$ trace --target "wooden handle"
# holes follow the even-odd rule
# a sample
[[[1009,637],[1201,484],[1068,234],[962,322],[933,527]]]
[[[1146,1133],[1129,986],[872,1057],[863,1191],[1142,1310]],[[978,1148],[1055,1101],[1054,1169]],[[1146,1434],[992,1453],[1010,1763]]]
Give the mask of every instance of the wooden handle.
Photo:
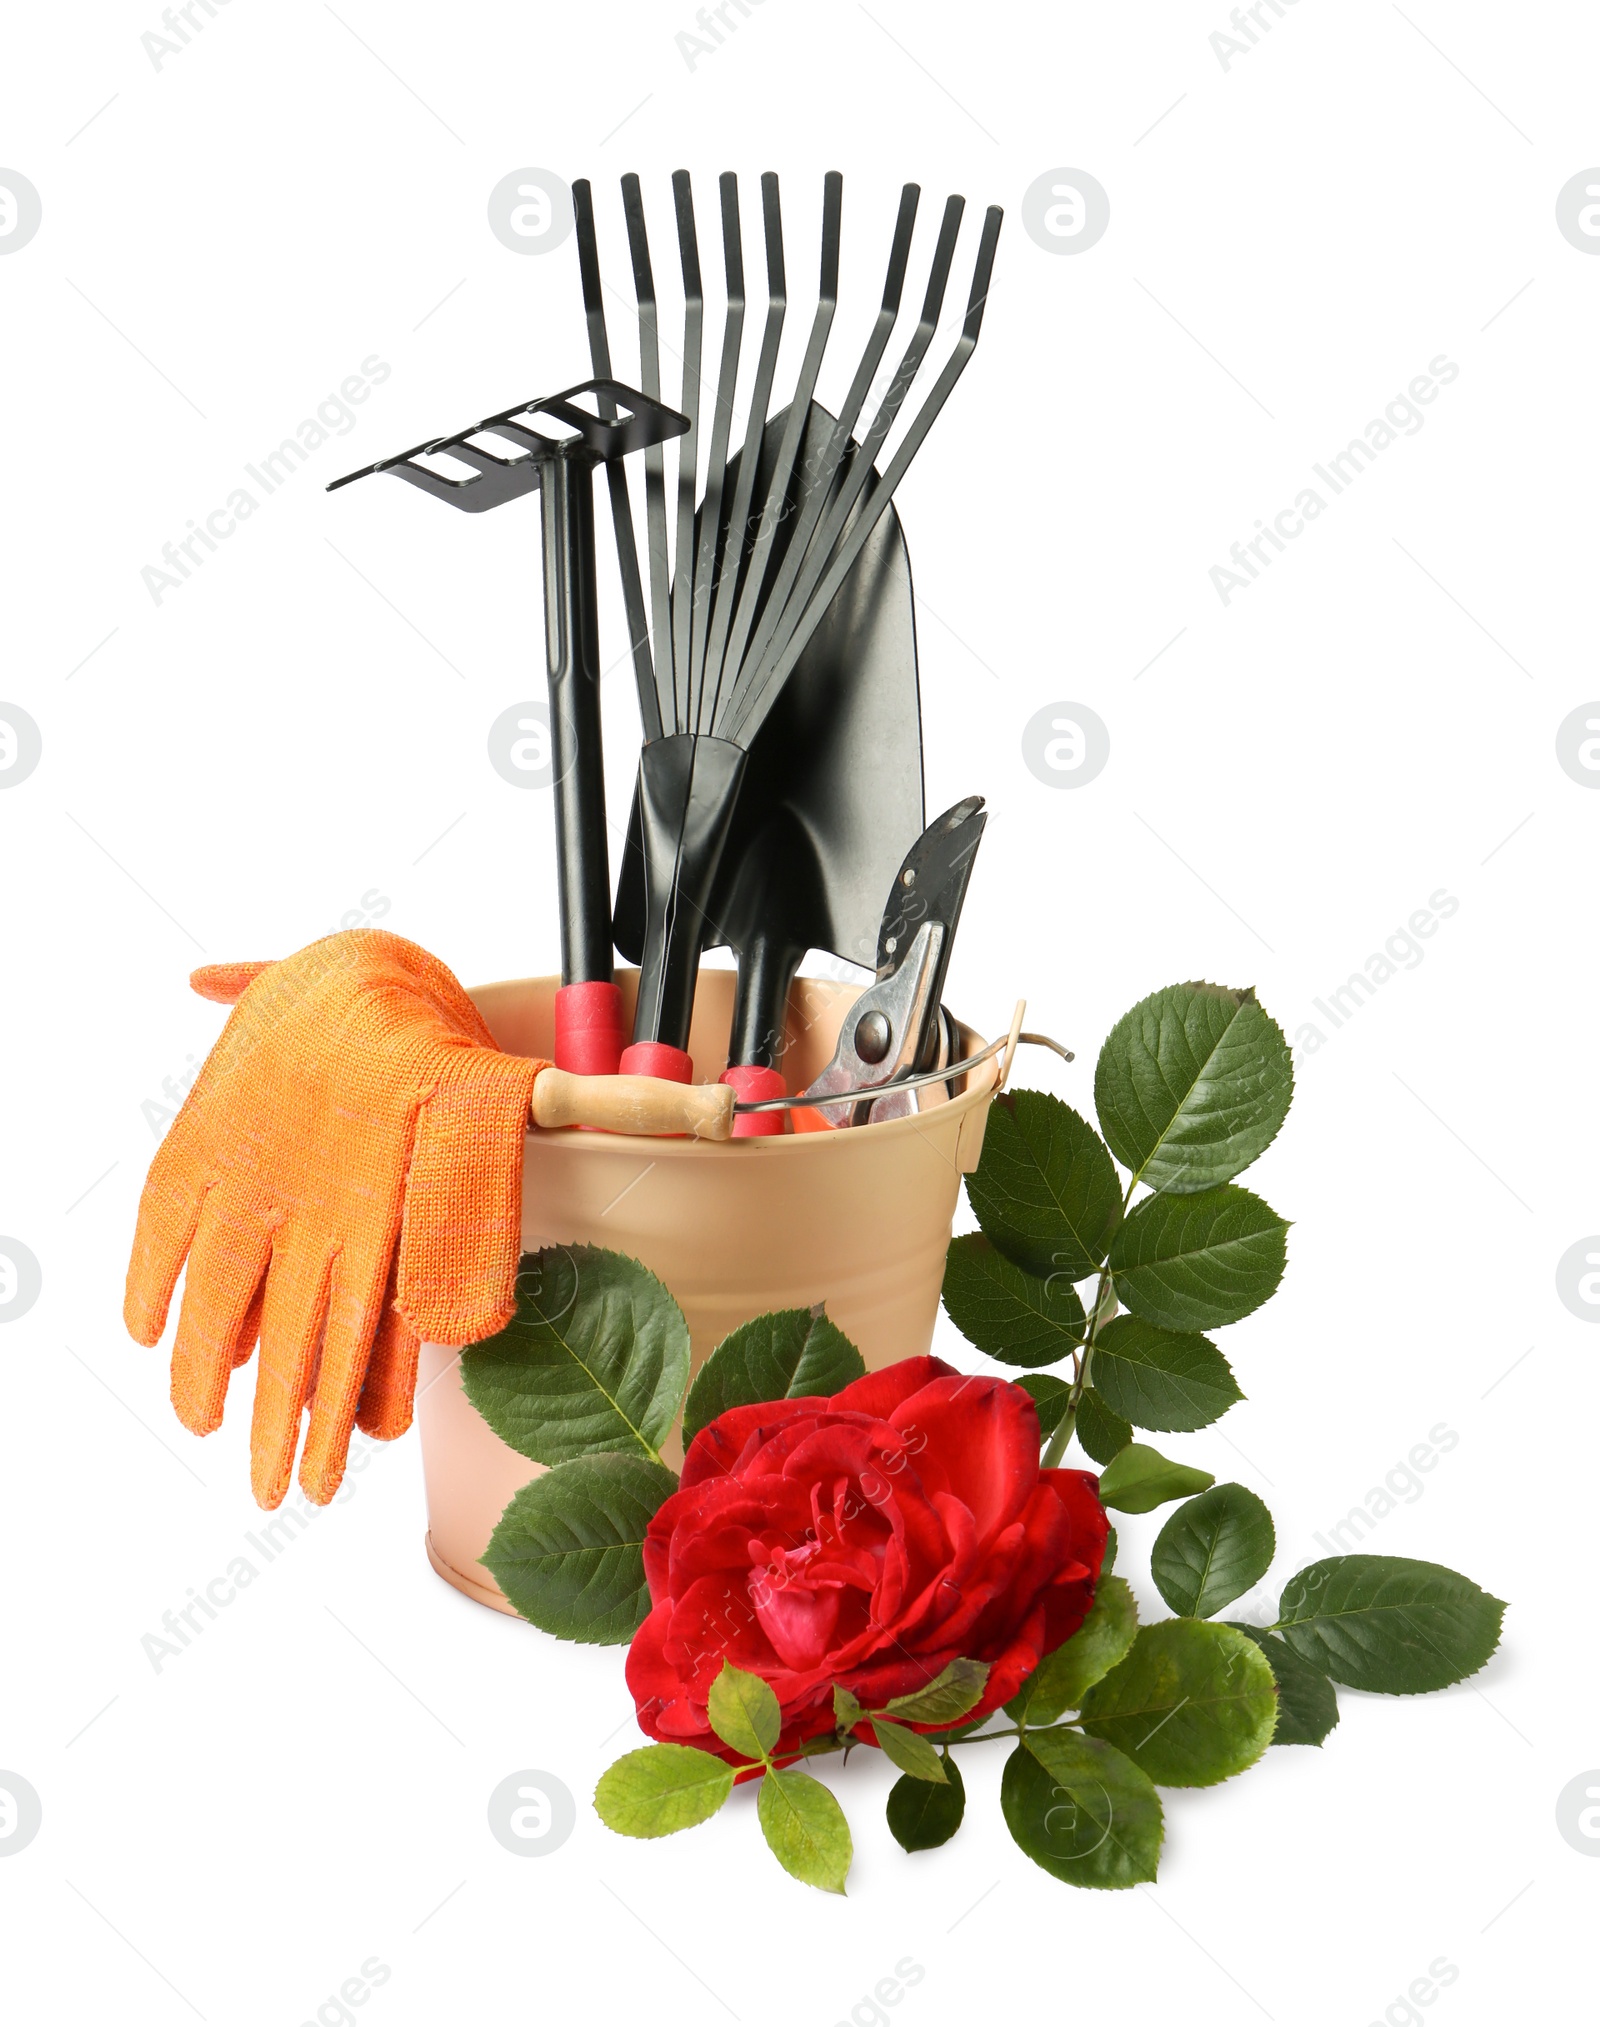
[[[731,1138],[736,1094],[731,1087],[719,1084],[685,1085],[645,1076],[582,1076],[547,1067],[535,1081],[532,1103],[533,1124],[544,1129],[581,1126],[644,1136],[682,1135],[720,1142]]]

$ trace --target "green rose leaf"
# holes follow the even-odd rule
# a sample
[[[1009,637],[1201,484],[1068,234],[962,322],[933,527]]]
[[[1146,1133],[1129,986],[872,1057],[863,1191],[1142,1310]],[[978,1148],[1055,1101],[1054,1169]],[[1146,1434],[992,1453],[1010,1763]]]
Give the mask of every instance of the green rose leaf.
[[[1078,1710],[1088,1689],[1119,1663],[1132,1645],[1138,1630],[1137,1606],[1127,1583],[1113,1576],[1102,1576],[1097,1584],[1093,1606],[1077,1632],[1040,1662],[1005,1709],[1019,1722],[1041,1727],[1055,1724],[1067,1710]]]
[[[605,1454],[563,1462],[518,1490],[501,1516],[482,1560],[520,1615],[546,1632],[570,1640],[612,1645],[629,1641],[648,1612],[650,1601],[642,1565],[642,1546],[651,1517],[677,1488],[677,1477],[660,1464],[635,1455]]]
[[[1050,1375],[1038,1375],[1030,1374],[1014,1382],[1033,1399],[1038,1413],[1041,1440],[1052,1433],[1064,1414],[1070,1391],[1070,1383]],[[1080,1402],[1080,1423],[1082,1407]]]
[[[863,1717],[864,1709],[851,1691],[839,1684],[833,1684],[833,1709],[837,1730],[848,1733]]]
[[[1100,1050],[1093,1094],[1101,1130],[1117,1159],[1152,1190],[1189,1193],[1228,1181],[1256,1159],[1275,1137],[1289,1108],[1293,1091],[1292,1058],[1284,1034],[1259,1006],[1252,990],[1235,991],[1202,982],[1170,987],[1142,1001],[1120,1020]]]
[[[1106,1543],[1102,1561],[1101,1572],[1102,1578],[1109,1576],[1114,1569],[1118,1550],[1117,1532],[1114,1525],[1108,1524]]]
[[[1130,1423],[1112,1409],[1096,1387],[1090,1386],[1080,1398],[1075,1432],[1082,1447],[1090,1458],[1101,1465],[1107,1465],[1133,1441],[1133,1429]],[[1098,1345],[1094,1357],[1094,1369],[1098,1378],[1100,1355]]]
[[[1010,1755],[1002,1775],[1001,1804],[1006,1823],[1015,1842],[1033,1861],[1059,1880],[1087,1888],[1123,1889],[1156,1879],[1163,1829],[1161,1803],[1149,1777],[1124,1754],[1108,1744],[1067,1731],[1032,1732]]]
[[[1222,1621],[1253,1640],[1266,1656],[1278,1686],[1278,1713],[1273,1745],[1319,1745],[1338,1722],[1339,1715],[1334,1684],[1302,1658],[1277,1635],[1241,1622]]]
[[[1162,1596],[1175,1613],[1205,1620],[1246,1592],[1264,1576],[1275,1554],[1275,1533],[1270,1513],[1258,1496],[1236,1482],[1217,1485],[1180,1506],[1163,1525],[1152,1550],[1150,1572]]]
[[[942,1783],[946,1780],[945,1764],[937,1749],[921,1734],[880,1718],[872,1720],[878,1745],[888,1759],[906,1776],[927,1783]]]
[[[1241,1772],[1258,1760],[1271,1740],[1276,1720],[1276,1689],[1271,1668],[1258,1647],[1244,1635],[1219,1624],[1180,1618],[1141,1628],[1127,1657],[1088,1691],[1079,1713],[1086,1732],[1118,1746],[1157,1783],[1170,1786],[1207,1786]]]
[[[1059,1275],[1069,1282],[1083,1279],[1100,1266],[1121,1214],[1122,1193],[1110,1155],[1094,1130],[1070,1107],[1050,1094],[1027,1090],[1001,1094],[990,1109],[979,1167],[967,1179],[968,1196],[984,1234],[1014,1263],[1041,1277]]]
[[[1203,1334],[1162,1328],[1137,1316],[1124,1315],[1104,1326],[1095,1347],[1092,1366],[1095,1389],[1118,1416],[1135,1426],[1161,1432],[1190,1432],[1210,1425],[1243,1396],[1222,1353]]]
[[[1133,1440],[1133,1427],[1108,1408],[1092,1386],[1081,1395],[1074,1430],[1085,1453],[1095,1462],[1105,1465]],[[1052,1434],[1062,1419],[1072,1389],[1068,1381],[1053,1376],[1029,1374],[1014,1382],[1034,1399],[1039,1418],[1041,1441]]]
[[[824,1785],[798,1769],[771,1770],[761,1779],[757,1804],[759,1821],[766,1841],[785,1870],[801,1882],[842,1895],[853,1852],[848,1824],[835,1797]]]
[[[954,1323],[978,1350],[1015,1367],[1038,1367],[1053,1364],[1068,1356],[1081,1341],[1085,1325],[1084,1307],[1069,1279],[1059,1273],[1043,1278],[1016,1265],[980,1232],[953,1239],[948,1252],[943,1287],[943,1305]]]
[[[739,1326],[718,1344],[690,1388],[684,1415],[683,1437],[686,1448],[696,1434],[727,1409],[782,1399],[831,1395],[866,1373],[866,1364],[859,1350],[818,1306],[813,1309],[798,1308],[768,1313]]]
[[[637,1261],[599,1248],[574,1244],[523,1256],[516,1282],[516,1314],[500,1332],[463,1352],[460,1370],[466,1395],[498,1436],[523,1455],[549,1466],[601,1452],[631,1452],[659,1460],[658,1452],[677,1416],[689,1376],[689,1334],[681,1312],[664,1285]]]
[[[988,1663],[958,1657],[920,1689],[894,1698],[884,1705],[882,1714],[904,1723],[943,1727],[955,1724],[981,1700],[989,1673]]]
[[[1294,1653],[1329,1677],[1354,1688],[1388,1694],[1415,1694],[1444,1688],[1478,1671],[1497,1647],[1505,1605],[1465,1577],[1435,1564],[1399,1557],[1348,1555],[1316,1562],[1292,1577],[1280,1600],[1278,1630]]]
[[[656,1744],[626,1754],[602,1774],[594,1795],[595,1810],[612,1831],[635,1838],[652,1838],[667,1835],[705,1821],[719,1810],[732,1791],[735,1770],[715,1755],[695,1748],[671,1744]]]
[[[739,1669],[725,1660],[708,1693],[707,1714],[712,1728],[728,1747],[755,1761],[772,1752],[781,1731],[781,1708],[771,1686],[760,1677]]]
[[[955,1759],[945,1757],[943,1785],[905,1776],[895,1782],[887,1799],[887,1823],[896,1841],[908,1852],[932,1849],[948,1842],[960,1826],[965,1810],[964,1784]]]
[[[1134,1441],[1118,1453],[1099,1475],[1099,1498],[1106,1509],[1142,1514],[1170,1501],[1184,1498],[1208,1488],[1214,1481],[1214,1474],[1173,1462],[1151,1447]]]
[[[1149,1197],[1138,1205],[1119,1230],[1109,1252],[1115,1289],[1121,1302],[1138,1316],[1176,1331],[1202,1330],[1236,1322],[1260,1306],[1275,1292],[1285,1267],[1287,1223],[1251,1192],[1233,1184],[1190,1195]]]

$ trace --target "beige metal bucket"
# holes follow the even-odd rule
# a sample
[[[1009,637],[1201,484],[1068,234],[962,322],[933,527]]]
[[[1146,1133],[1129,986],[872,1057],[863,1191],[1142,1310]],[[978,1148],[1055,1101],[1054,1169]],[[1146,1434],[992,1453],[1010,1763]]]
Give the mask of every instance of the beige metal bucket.
[[[961,1095],[949,1100],[942,1084],[924,1090],[919,1113],[882,1125],[711,1143],[568,1131],[528,1134],[523,1158],[523,1249],[583,1241],[636,1257],[666,1283],[687,1318],[696,1370],[727,1332],[762,1312],[826,1302],[829,1314],[875,1369],[930,1349],[960,1178],[978,1162],[989,1105],[1003,1078],[1002,1060],[992,1058],[967,1074]],[[512,1609],[479,1560],[510,1496],[542,1469],[504,1444],[473,1409],[461,1388],[456,1347],[422,1347],[417,1407],[428,1507],[428,1554],[435,1570],[458,1589],[502,1612]],[[790,998],[785,1069],[792,1088],[803,1089],[828,1061],[857,986],[799,979]],[[552,1053],[555,977],[487,985],[471,994],[501,1048],[531,1057]],[[700,974],[690,1044],[697,1079],[713,1081],[724,1066],[734,987],[732,972],[707,970]],[[982,1039],[961,1027],[958,1044],[964,1057],[982,1048]],[[630,1020],[636,973],[618,977]]]

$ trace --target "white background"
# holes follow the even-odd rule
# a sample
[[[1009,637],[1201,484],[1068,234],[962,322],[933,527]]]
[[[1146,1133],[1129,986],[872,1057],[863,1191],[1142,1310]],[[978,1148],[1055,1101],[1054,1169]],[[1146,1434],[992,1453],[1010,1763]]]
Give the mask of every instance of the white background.
[[[351,2017],[383,2023],[546,2018],[922,2023],[1050,2015],[1364,2027],[1443,1957],[1459,1973],[1415,2018],[1488,2024],[1573,1999],[1600,1869],[1557,1834],[1557,1792],[1599,1760],[1587,1559],[1599,1336],[1556,1298],[1556,1260],[1600,1224],[1592,1173],[1593,795],[1557,767],[1557,724],[1600,693],[1593,648],[1596,261],[1556,231],[1556,192],[1600,157],[1593,101],[1600,23],[1585,7],[1299,0],[1224,69],[1222,4],[960,9],[766,0],[691,69],[675,42],[690,9],[233,0],[155,67],[153,4],[20,9],[8,24],[0,159],[42,192],[43,228],[0,267],[6,426],[3,697],[42,727],[41,765],[0,797],[6,974],[0,1228],[43,1263],[40,1300],[0,1333],[5,1631],[0,1759],[42,1795],[42,1833],[0,1867],[1,1983],[19,2018],[304,2023],[373,1956],[391,1973]],[[997,1812],[998,1764],[970,1755],[968,1825],[944,1851],[907,1860],[882,1824],[883,1772],[855,1760],[841,1783],[858,1850],[846,1901],[794,1886],[762,1851],[748,1799],[675,1845],[626,1844],[588,1812],[595,1775],[634,1738],[618,1651],[569,1649],[465,1601],[427,1570],[416,1437],[372,1454],[347,1494],[159,1674],[139,1644],[255,1530],[243,1401],[203,1447],[172,1420],[163,1361],[121,1334],[120,1283],[163,1080],[185,1078],[220,1026],[184,983],[197,962],[283,955],[374,904],[471,982],[555,967],[548,804],[490,770],[488,725],[540,687],[533,508],[468,520],[392,485],[323,494],[338,473],[588,372],[573,243],[526,258],[490,235],[488,191],[521,166],[596,181],[620,372],[632,373],[616,175],[645,175],[666,270],[668,171],[690,167],[709,234],[717,170],[784,174],[799,356],[822,170],[845,172],[845,281],[832,395],[866,329],[901,180],[1008,208],[983,344],[900,494],[919,589],[929,810],[981,789],[993,807],[947,996],[991,1033],[1019,995],[1080,1060],[1020,1069],[1088,1110],[1094,1051],[1126,1005],[1174,978],[1251,983],[1301,1047],[1289,1126],[1250,1179],[1295,1225],[1283,1293],[1226,1340],[1249,1400],[1182,1454],[1262,1492],[1278,1518],[1274,1589],[1437,1423],[1460,1439],[1366,1543],[1459,1566],[1511,1604],[1503,1650],[1471,1684],[1415,1702],[1344,1696],[1339,1729],[1218,1791],[1171,1794],[1160,1884],[1124,1895],[1074,1895],[1011,1848]],[[159,604],[140,574],[371,354],[393,368],[354,420]],[[1267,572],[1224,606],[1208,575],[1441,353],[1460,376]],[[523,1767],[553,1772],[579,1799],[571,1841],[543,1858],[508,1854],[485,1828],[490,1789]],[[1023,765],[1021,727],[1060,702],[1090,706],[1110,728],[1110,765],[1078,789],[1044,786]],[[1061,258],[1022,230],[1022,193],[1052,168],[1087,170],[1110,194],[1100,244]],[[1313,1009],[1441,887],[1459,910],[1339,1031]],[[625,667],[607,685],[614,803],[626,796],[636,726]],[[1124,1526],[1123,1566],[1141,1576],[1158,1517]],[[890,2009],[869,1996],[908,1957],[925,1973]],[[608,542],[603,573],[608,660],[623,644]]]

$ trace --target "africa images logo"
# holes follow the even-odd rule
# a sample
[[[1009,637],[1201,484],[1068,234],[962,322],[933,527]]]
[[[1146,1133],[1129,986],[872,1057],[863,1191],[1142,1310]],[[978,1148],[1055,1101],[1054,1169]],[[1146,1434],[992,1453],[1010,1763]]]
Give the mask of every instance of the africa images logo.
[[[1208,575],[1224,606],[1228,606],[1236,592],[1249,588],[1266,567],[1326,511],[1332,499],[1345,492],[1402,435],[1415,436],[1427,421],[1422,409],[1437,400],[1440,390],[1459,377],[1460,367],[1442,353],[1432,358],[1426,371],[1413,377],[1406,391],[1391,398],[1380,417],[1375,417],[1337,453],[1311,467],[1327,494],[1308,484],[1268,522],[1258,517],[1255,534],[1231,545],[1230,565],[1213,565]]]

